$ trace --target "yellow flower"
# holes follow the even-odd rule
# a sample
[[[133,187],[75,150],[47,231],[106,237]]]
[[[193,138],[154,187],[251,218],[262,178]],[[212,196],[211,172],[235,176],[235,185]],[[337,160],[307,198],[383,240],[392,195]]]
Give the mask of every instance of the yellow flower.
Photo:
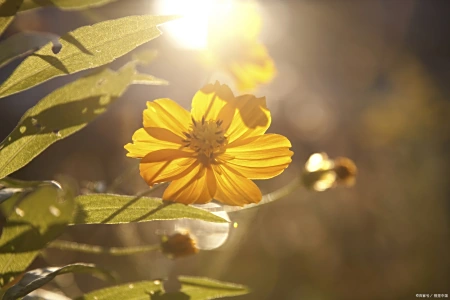
[[[275,65],[265,46],[258,41],[258,36],[261,30],[261,19],[254,5],[245,5],[241,3],[238,9],[234,10],[222,18],[220,16],[214,15],[210,22],[210,28],[208,38],[208,49],[204,56],[206,64],[211,68],[224,71],[230,75],[236,82],[237,88],[241,91],[253,90],[260,84],[265,84],[271,81],[274,77],[276,73]]]
[[[293,153],[289,149],[292,145],[286,137],[275,134],[264,134],[270,125],[271,117],[264,98],[257,98],[251,94],[235,97],[229,87],[216,82],[205,86],[194,95],[191,114],[170,99],[160,99],[147,103],[147,109],[143,112],[144,126],[133,134],[133,142],[124,146],[128,151],[127,157],[140,158],[140,174],[150,186],[156,183],[172,181],[164,193],[163,199],[188,204],[210,202],[213,198],[228,205],[241,205],[260,202],[262,196],[260,190],[250,179],[267,179],[279,175],[289,165]]]

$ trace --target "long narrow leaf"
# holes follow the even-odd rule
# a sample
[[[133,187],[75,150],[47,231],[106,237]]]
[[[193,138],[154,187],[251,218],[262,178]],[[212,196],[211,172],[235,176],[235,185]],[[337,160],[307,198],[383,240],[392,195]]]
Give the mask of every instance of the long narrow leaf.
[[[56,277],[56,276],[69,273],[91,273],[105,279],[111,280],[115,279],[108,272],[92,264],[75,263],[61,267],[52,267],[37,269],[27,272],[23,276],[20,281],[8,289],[3,296],[3,300],[14,300],[24,296],[48,283]]]
[[[223,223],[227,221],[207,211],[187,205],[176,203],[165,203],[160,199],[154,198],[126,196],[109,194],[91,194],[76,197],[76,202],[78,205],[79,210],[74,220],[74,224],[113,224],[150,221],[159,220],[171,220],[184,218],[201,220],[211,222]]]
[[[13,20],[15,15],[21,6],[23,1],[24,0],[0,0],[0,36],[5,31],[8,26],[12,21]]]
[[[61,51],[56,54],[52,52],[53,43],[49,43],[23,61],[0,87],[0,98],[26,90],[56,77],[70,74],[104,65],[129,52],[139,46],[161,35],[157,25],[177,18],[172,16],[154,16],[144,15],[142,16],[133,16],[101,22],[91,26],[84,26],[62,36],[59,41],[62,46]]]
[[[29,54],[38,50],[42,47],[50,42],[57,41],[59,36],[50,33],[40,32],[26,31],[24,32],[20,32],[8,38],[0,43],[0,68],[14,60],[22,56]]]
[[[160,281],[145,281],[106,288],[89,293],[76,300],[115,300],[130,299],[134,300],[163,299],[174,299],[207,300],[249,294],[248,288],[244,286],[231,283],[214,280],[206,278],[194,277],[183,277],[178,278],[181,285],[180,291],[170,292],[164,292]]]
[[[14,207],[13,212],[9,215],[0,240],[0,286],[3,286],[16,276],[21,273],[30,265],[41,249],[45,247],[48,242],[56,238],[64,229],[68,223],[72,220],[74,208],[74,203],[73,199],[63,197],[61,190],[54,185],[44,185],[28,195]]]
[[[26,112],[10,135],[0,144],[0,179],[24,166],[52,144],[80,130],[97,117],[106,111],[109,106],[116,98],[121,96],[130,84],[165,84],[162,80],[137,73],[133,62],[121,68],[118,72],[106,69],[101,72],[81,78],[51,93]]]
[[[24,0],[22,5],[19,11],[23,11],[40,7],[53,6],[57,7],[62,10],[79,10],[97,7],[105,5],[119,0]]]

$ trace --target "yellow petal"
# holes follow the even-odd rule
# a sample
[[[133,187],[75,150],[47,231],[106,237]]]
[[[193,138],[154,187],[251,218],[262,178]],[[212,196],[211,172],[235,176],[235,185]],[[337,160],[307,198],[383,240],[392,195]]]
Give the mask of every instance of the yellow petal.
[[[187,204],[195,204],[193,203],[201,204],[210,202],[215,192],[216,186],[213,171],[209,168],[205,167],[201,164],[197,163],[194,167],[189,170],[190,171],[178,179],[173,181],[165,191],[163,195],[163,200],[172,201]]]
[[[249,152],[257,153],[257,151],[264,150],[270,151],[270,149],[277,148],[289,148],[292,146],[289,140],[285,137],[281,135],[275,134],[263,134],[265,135],[251,137],[237,140],[232,143],[228,144],[227,148],[226,153],[236,156],[237,155],[244,155],[245,152]],[[254,155],[251,153],[249,153],[249,155]]]
[[[194,120],[198,121],[205,117],[206,120],[221,120],[225,123],[229,123],[234,114],[234,102],[235,98],[230,88],[226,85],[221,85],[217,80],[215,84],[209,84],[205,86],[194,95],[192,102],[192,107],[191,114]]]
[[[149,153],[140,161],[140,173],[148,185],[152,186],[154,183],[171,181],[183,176],[191,170],[195,164],[196,160],[191,153],[173,149],[171,150],[160,150]]]
[[[125,145],[125,149],[129,152],[126,156],[136,158],[141,158],[145,156],[149,153],[157,150],[164,149],[180,149],[183,147],[181,143],[182,139],[167,129],[152,127],[138,129],[132,136],[133,144],[129,143],[130,144]]]
[[[291,158],[292,152],[286,149],[286,156],[270,158],[263,160],[241,160],[237,159],[231,160],[226,162],[230,168],[234,169],[244,176],[250,179],[267,179],[272,178],[280,174],[288,167],[291,162]]]
[[[254,182],[244,177],[236,171],[226,165],[213,165],[214,170],[217,183],[217,190],[214,196],[214,198],[223,203],[229,205],[243,206],[243,205],[251,203],[257,203],[261,201],[262,197],[261,192]]]
[[[250,137],[263,135],[269,127],[271,122],[271,115],[269,110],[267,109],[265,97],[257,98],[253,95],[247,95],[249,94],[236,97],[236,110],[235,115],[230,125],[226,131],[228,142],[231,143],[238,139],[245,139]]]
[[[190,121],[190,116],[189,112],[184,109],[171,99],[158,99],[151,102],[147,102],[147,109],[143,112],[144,122],[143,121],[144,127],[158,128],[162,128],[172,132],[182,138],[184,138],[183,132],[187,132]]]
[[[224,163],[228,164],[229,167],[234,169],[245,177],[252,179],[267,179],[278,175],[284,171],[290,163],[293,152],[288,149],[292,146],[287,138],[283,136],[275,134],[268,134],[259,136],[237,141],[229,145],[224,155],[228,158]]]
[[[289,150],[291,144],[287,138],[281,135],[275,134],[267,134],[240,140],[228,145],[225,154],[224,163],[228,164],[229,167],[234,169],[245,177],[252,179],[266,179],[274,177],[280,174],[290,165],[293,152]]]

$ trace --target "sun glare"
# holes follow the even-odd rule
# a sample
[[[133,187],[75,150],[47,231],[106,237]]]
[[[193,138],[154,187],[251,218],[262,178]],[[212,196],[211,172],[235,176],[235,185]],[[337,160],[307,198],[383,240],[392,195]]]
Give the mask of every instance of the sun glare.
[[[192,0],[188,1],[184,0],[161,0],[157,2],[157,8],[158,14],[165,15],[178,15],[183,17],[178,20],[170,22],[164,25],[164,30],[175,40],[179,47],[191,49],[204,49],[207,47],[208,27],[209,18],[214,14],[230,7],[231,1],[229,0]]]
[[[165,29],[168,33],[177,43],[180,47],[194,49],[201,49],[206,48],[207,44],[208,24],[208,19],[214,1],[208,0],[193,0],[189,1],[183,0],[163,0],[158,2],[158,13],[164,15],[180,15],[182,18],[164,25]]]

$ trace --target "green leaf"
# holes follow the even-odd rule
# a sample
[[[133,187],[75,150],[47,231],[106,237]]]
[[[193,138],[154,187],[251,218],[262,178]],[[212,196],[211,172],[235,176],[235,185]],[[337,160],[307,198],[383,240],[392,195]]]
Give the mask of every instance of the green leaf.
[[[161,244],[139,246],[129,247],[104,247],[95,245],[83,244],[75,242],[60,240],[55,240],[48,244],[47,248],[53,248],[62,250],[75,251],[94,254],[104,254],[116,256],[129,255],[145,253],[161,250]]]
[[[24,0],[22,5],[19,11],[23,11],[40,7],[55,6],[62,10],[79,10],[97,7],[108,4],[109,3],[119,1],[117,0]]]
[[[207,278],[197,277],[180,276],[179,280],[182,286],[179,294],[185,294],[189,295],[191,300],[205,300],[221,298],[249,294],[249,289],[245,286],[232,283],[224,282],[219,281]],[[166,294],[170,296],[170,293]]]
[[[8,38],[0,43],[0,68],[9,63],[15,59],[38,50],[45,45],[50,42],[58,40],[59,36],[50,33],[26,31],[27,32],[20,32]]]
[[[0,179],[0,187],[17,188],[23,188],[21,189],[30,188],[35,188],[43,184],[52,184],[58,186],[56,187],[60,187],[59,183],[55,181],[27,181],[15,179],[8,177],[6,178]]]
[[[49,43],[25,59],[15,70],[12,74],[0,87],[0,98],[23,91],[56,77],[74,73],[104,65],[129,52],[139,46],[161,35],[157,25],[177,18],[172,16],[145,16],[133,16],[101,22],[91,26],[84,26],[62,36],[59,40],[62,46],[61,52],[54,54],[52,50],[53,43]]]
[[[0,0],[0,35],[1,35],[12,21],[13,20],[15,15],[21,6],[23,1],[24,0]]]
[[[75,201],[78,205],[79,210],[76,216],[73,224],[113,224],[150,221],[159,220],[171,220],[184,218],[201,220],[210,222],[223,223],[227,221],[205,210],[178,203],[164,202],[160,199],[154,198],[128,196],[108,194],[91,194],[76,197]]]
[[[110,273],[91,264],[76,263],[60,267],[51,267],[33,270],[25,273],[18,283],[9,288],[5,293],[2,299],[5,300],[13,300],[24,296],[48,283],[56,277],[56,276],[69,273],[91,273],[98,276],[103,279],[114,280]]]
[[[140,64],[147,65],[151,63],[158,55],[158,51],[156,50],[141,50],[143,51],[138,51],[132,54],[134,55],[132,56],[134,61],[138,61]]]
[[[178,278],[181,284],[181,291],[169,293],[164,292],[160,282],[158,281],[145,281],[106,288],[89,293],[77,299],[78,300],[120,300],[124,299],[131,300],[164,300],[168,300],[172,299],[177,300],[207,300],[249,294],[248,288],[244,286],[231,283],[223,282],[206,278],[194,277],[183,277]]]
[[[56,90],[44,98],[24,114],[16,127],[11,133],[0,145],[0,179],[24,166],[52,144],[80,130],[104,112],[114,100],[122,95],[130,84],[160,84],[164,81],[150,76],[146,77],[136,72],[135,67],[136,62],[131,62],[116,72],[108,69],[79,79]]]
[[[10,212],[15,202],[18,201],[24,197],[30,192],[34,191],[38,187],[46,185],[52,185],[57,188],[61,188],[60,184],[55,181],[24,181],[11,178],[4,178],[0,180],[0,204],[18,194],[17,200],[7,204],[7,205],[0,206],[0,210],[4,213],[8,215]]]
[[[0,240],[0,286],[6,284],[13,278],[24,271],[31,263],[37,255],[40,249],[44,248],[48,242],[56,238],[72,220],[75,205],[73,199],[69,198],[62,194],[62,190],[53,185],[44,185],[28,195],[13,208],[13,212],[9,215]],[[7,202],[1,205],[3,206],[8,203]]]
[[[23,189],[19,188],[1,188],[0,191],[0,204],[12,197],[15,194],[23,191]]]

